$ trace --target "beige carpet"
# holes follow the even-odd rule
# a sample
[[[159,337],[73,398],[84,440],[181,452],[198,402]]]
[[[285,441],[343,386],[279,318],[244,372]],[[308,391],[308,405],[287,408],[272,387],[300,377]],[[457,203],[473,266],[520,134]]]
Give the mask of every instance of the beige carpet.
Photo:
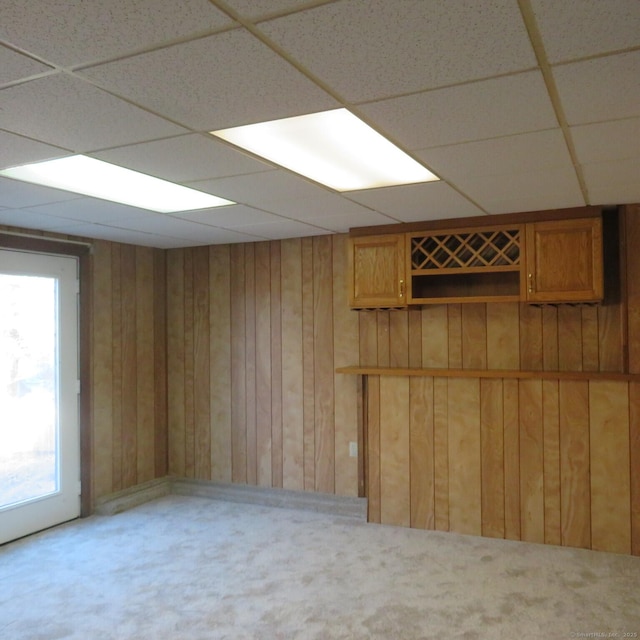
[[[353,519],[302,511],[248,505],[172,495],[114,516],[93,516],[0,547],[0,639],[5,640],[74,638],[79,640],[172,639],[299,639],[546,638],[607,637],[640,637],[640,558],[367,524]]]

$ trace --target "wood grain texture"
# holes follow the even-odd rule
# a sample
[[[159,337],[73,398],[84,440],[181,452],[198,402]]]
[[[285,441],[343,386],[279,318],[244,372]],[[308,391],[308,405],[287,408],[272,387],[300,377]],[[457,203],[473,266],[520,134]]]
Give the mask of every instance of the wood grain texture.
[[[195,478],[195,401],[194,342],[194,312],[193,259],[194,251],[191,247],[184,250],[184,274],[183,278],[184,288],[184,339],[183,343],[185,375],[185,391],[183,400],[185,407],[184,444],[184,472],[187,477]]]
[[[635,555],[640,555],[640,383],[631,383],[629,386],[629,397],[630,409],[629,414],[630,426],[630,488],[631,510],[631,537],[632,553]]]
[[[313,251],[312,238],[303,238],[301,243],[302,275],[302,345],[303,367],[303,441],[304,463],[303,473],[305,490],[314,492],[316,483],[315,454],[315,383],[314,376],[315,368],[314,361],[315,357],[314,348],[314,308]]]
[[[461,336],[462,368],[469,369],[485,369],[487,366],[487,305],[484,303],[473,303],[461,305]]]
[[[521,521],[520,512],[521,508],[520,489],[520,451],[519,402],[519,384],[517,380],[503,380],[504,459],[505,499],[505,539],[520,540],[521,534]]]
[[[448,380],[444,378],[434,378],[434,493],[435,529],[442,531],[450,531],[449,510],[449,456],[448,433],[449,422],[448,411]]]
[[[409,379],[401,377],[396,378],[384,377],[380,379],[380,521],[384,524],[403,526],[410,526],[411,519],[410,484],[409,389]]]
[[[559,385],[558,381],[542,380],[543,413],[543,457],[544,479],[544,540],[546,544],[560,545],[562,540],[561,533],[561,496],[560,473],[560,443],[559,420]]]
[[[524,369],[535,370],[541,370],[544,368],[543,361],[543,313],[542,308],[526,304],[519,305],[519,342],[520,362],[519,366]]]
[[[449,520],[450,530],[471,535],[482,535],[481,499],[481,459],[480,426],[480,386],[478,380],[457,378],[450,378],[448,382],[448,420]]]
[[[270,293],[271,363],[270,379],[271,385],[271,454],[272,486],[278,488],[283,488],[283,397],[282,338],[281,259],[281,246],[279,242],[270,243]]]
[[[480,383],[480,420],[481,442],[481,498],[482,536],[501,538],[505,538],[505,493],[504,428],[503,401],[503,384],[501,380],[482,379]]]
[[[627,385],[615,382],[592,382],[589,386],[590,462],[591,500],[591,548],[619,553],[631,553],[631,506],[629,420],[629,399]]]
[[[589,548],[591,547],[591,500],[589,474],[589,394],[587,382],[560,381],[559,386],[559,405],[561,492],[561,523],[562,545]]]
[[[410,526],[415,528],[428,529],[435,529],[434,478],[434,435],[433,378],[422,378],[410,377],[409,382],[409,420],[410,440],[409,444],[410,462]]]
[[[245,265],[245,329],[244,333],[245,345],[245,362],[244,366],[246,390],[245,401],[246,461],[246,483],[252,485],[257,485],[258,469],[257,428],[256,363],[257,359],[256,336],[256,283],[255,244],[246,244],[244,257]]]
[[[381,472],[380,468],[381,446],[381,425],[380,416],[381,412],[380,395],[380,376],[368,376],[366,403],[367,410],[366,441],[365,445],[367,449],[366,459],[367,463],[366,474],[366,493],[368,500],[368,522],[381,523]]]
[[[448,305],[427,305],[421,309],[422,325],[422,366],[428,368],[445,368],[449,367],[449,350],[448,346],[449,342]]]
[[[516,369],[520,367],[520,322],[519,305],[515,303],[497,303],[486,305],[486,321],[487,325],[486,336],[486,343],[487,369]]]

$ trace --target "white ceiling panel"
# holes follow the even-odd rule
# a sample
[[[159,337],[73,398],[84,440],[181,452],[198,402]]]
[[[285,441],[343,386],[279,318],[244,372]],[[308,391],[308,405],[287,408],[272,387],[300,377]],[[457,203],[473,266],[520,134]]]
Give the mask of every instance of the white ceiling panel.
[[[319,219],[314,220],[314,223],[333,232],[340,233],[348,232],[351,228],[392,224],[398,222],[390,217],[374,211],[368,210],[363,208],[360,212],[339,215],[329,214]]]
[[[559,0],[530,0],[538,26],[542,35],[547,56],[552,63],[558,62],[615,51],[637,46],[640,29],[640,3],[636,0],[580,0],[576,3]]]
[[[575,207],[585,205],[575,172],[572,168],[553,167],[548,169],[536,171],[512,172],[506,175],[467,176],[459,179],[459,188],[472,198],[489,213],[498,214],[513,212]]]
[[[273,199],[265,198],[265,207],[277,214],[317,224],[327,215],[367,215],[371,210],[342,196],[330,193],[321,194],[299,198],[285,198],[283,193],[280,198]]]
[[[0,46],[0,85],[23,78],[42,73],[52,70],[52,68],[35,60],[3,46]]]
[[[626,161],[614,161],[590,163],[583,165],[583,169],[591,201],[595,204],[616,204],[640,202],[640,151],[635,156]]]
[[[570,156],[560,129],[544,131],[419,151],[417,155],[428,164],[437,168],[443,177],[464,190],[464,179],[470,177],[474,179],[486,176],[500,176],[501,181],[508,176],[547,170],[572,171],[572,165]]]
[[[103,160],[148,174],[176,182],[195,181],[272,170],[272,166],[248,156],[218,141],[208,134],[192,134],[117,148],[92,154]]]
[[[280,222],[282,218],[276,215],[260,210],[243,205],[233,205],[224,207],[184,212],[172,215],[178,219],[182,219],[223,228],[231,229],[256,224]]]
[[[254,224],[241,227],[235,230],[255,235],[265,239],[279,239],[320,235],[330,234],[329,230],[324,229],[293,220],[284,220],[278,222]]]
[[[88,238],[153,247],[170,248],[176,248],[181,246],[185,246],[185,240],[180,238],[173,238],[162,236],[158,234],[139,232],[106,225],[87,223],[72,222],[64,226],[56,227],[55,232],[65,234]]]
[[[243,30],[236,30],[84,70],[80,74],[93,79],[117,93],[193,128],[204,131],[296,115],[339,106],[332,98],[261,42]]]
[[[195,182],[189,184],[194,188],[226,198],[235,202],[269,210],[272,203],[305,198],[312,199],[325,196],[328,191],[306,180],[288,172],[278,170],[249,175]]]
[[[386,133],[412,150],[556,127],[558,124],[540,72],[535,71],[480,82],[401,97],[361,106],[360,110],[371,121],[379,124]]]
[[[575,126],[571,128],[571,133],[578,159],[582,163],[588,163],[615,160],[626,158],[637,158],[640,153],[640,118],[629,118],[631,119],[620,120],[588,125]],[[637,168],[637,181],[640,185],[640,164]]]
[[[78,222],[67,219],[53,216],[26,209],[2,209],[0,212],[0,224],[30,229],[53,230],[69,226]]]
[[[9,208],[24,208],[47,203],[51,203],[70,200],[81,197],[68,192],[30,184],[14,180],[0,177],[0,205]]]
[[[450,11],[451,3],[435,0],[404,0],[400,2],[346,0],[260,24],[260,29],[284,48],[313,73],[336,89],[347,101],[356,102],[447,85],[535,67],[536,61],[517,3],[507,0],[456,3],[457,11]]]
[[[110,58],[178,39],[210,32],[234,23],[207,0],[190,0],[186,2],[176,2],[172,0],[110,0],[92,1],[72,0],[68,2],[25,2],[21,0],[3,0],[0,27],[0,39],[22,49],[27,49],[44,58],[67,66]]]
[[[36,141],[26,137],[6,132],[0,131],[0,168],[5,168],[38,161],[56,157],[68,155],[68,152],[53,146]]]
[[[296,10],[314,4],[314,0],[225,0],[225,3],[244,17],[252,20],[274,16],[278,14]],[[334,1],[332,0],[315,0],[315,4],[321,4]]]
[[[569,124],[582,124],[623,118],[640,116],[640,50],[634,52],[595,59],[554,67],[553,72],[563,107]]]
[[[403,187],[390,187],[349,193],[349,198],[374,209],[392,218],[397,221],[406,222],[482,215],[484,212],[445,183],[441,182],[433,182],[425,184],[410,185]]]
[[[0,101],[2,105],[2,127],[6,129],[78,152],[125,144],[183,133],[184,129],[140,109],[76,78],[63,74],[56,74],[2,90]]]

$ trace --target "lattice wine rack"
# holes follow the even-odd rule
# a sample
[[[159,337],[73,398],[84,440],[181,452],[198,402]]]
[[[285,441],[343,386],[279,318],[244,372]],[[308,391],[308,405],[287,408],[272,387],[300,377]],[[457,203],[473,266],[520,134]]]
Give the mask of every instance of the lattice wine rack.
[[[443,233],[428,235],[419,234],[411,238],[411,270],[413,274],[458,273],[465,272],[469,273],[487,271],[512,271],[520,269],[521,247],[521,228]]]

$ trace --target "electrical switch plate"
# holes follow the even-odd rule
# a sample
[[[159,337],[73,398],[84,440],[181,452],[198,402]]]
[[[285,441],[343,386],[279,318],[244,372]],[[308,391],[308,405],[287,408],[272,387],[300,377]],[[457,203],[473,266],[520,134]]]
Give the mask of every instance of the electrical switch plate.
[[[350,442],[349,445],[349,456],[352,457],[357,457],[358,455],[358,447],[357,442]]]

